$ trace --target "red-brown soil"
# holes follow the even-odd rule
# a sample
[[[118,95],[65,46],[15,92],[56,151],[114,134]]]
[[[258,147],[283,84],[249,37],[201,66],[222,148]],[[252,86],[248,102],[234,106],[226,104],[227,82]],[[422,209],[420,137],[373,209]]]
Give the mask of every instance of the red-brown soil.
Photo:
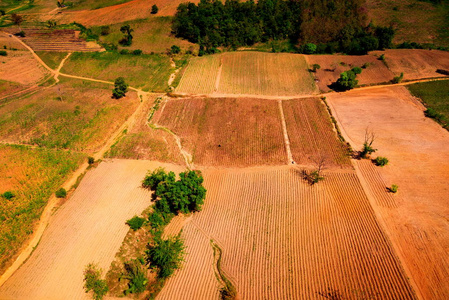
[[[154,118],[153,123],[166,127],[180,137],[183,147],[192,155],[195,164],[203,166],[239,166],[284,164],[286,160],[286,155],[279,109],[276,101],[252,99],[209,99],[193,98],[191,99],[171,99],[160,108]]]
[[[318,87],[323,91],[330,91],[329,85],[337,81],[341,73],[355,67],[361,67],[365,64],[369,64],[366,68],[362,69],[362,73],[357,76],[358,84],[361,85],[368,85],[388,82],[393,79],[394,75],[385,65],[382,61],[379,60],[373,55],[351,56],[343,55],[307,55],[306,58],[311,69],[313,64],[319,64],[321,68],[316,71],[315,76]]]
[[[211,299],[214,276],[210,269],[212,248],[206,246],[208,240],[212,240],[220,246],[223,251],[221,267],[226,276],[236,286],[239,299],[320,299],[328,297],[331,291],[337,299],[414,299],[415,295],[387,238],[376,219],[375,214],[354,171],[326,173],[326,179],[315,186],[310,186],[302,180],[299,170],[292,167],[267,168],[214,170],[205,171],[205,185],[208,191],[203,210],[195,214],[185,227],[182,235],[192,248],[187,248],[188,255],[184,267],[169,279],[161,294],[161,299],[185,299],[184,295],[196,295],[198,299]]]
[[[445,279],[449,274],[449,258],[447,254],[449,247],[449,224],[447,220],[449,213],[449,184],[449,132],[432,120],[425,117],[423,113],[424,107],[410,95],[405,87],[395,87],[351,92],[342,94],[330,95],[328,99],[345,136],[354,148],[360,149],[364,140],[365,129],[368,127],[376,133],[376,139],[373,146],[379,150],[372,156],[386,156],[390,161],[387,166],[373,168],[367,160],[356,163],[362,180],[366,181],[373,198],[373,206],[387,227],[390,237],[399,250],[403,263],[410,271],[410,275],[416,284],[423,299],[449,299],[449,285]],[[399,186],[398,195],[384,197],[386,188],[394,184]]]
[[[0,56],[0,62],[1,66],[0,71],[0,80],[10,81],[18,83],[22,85],[29,86],[33,85],[44,79],[49,73],[37,62],[29,51],[24,51],[20,50],[16,51],[7,51],[8,55],[6,56]]]

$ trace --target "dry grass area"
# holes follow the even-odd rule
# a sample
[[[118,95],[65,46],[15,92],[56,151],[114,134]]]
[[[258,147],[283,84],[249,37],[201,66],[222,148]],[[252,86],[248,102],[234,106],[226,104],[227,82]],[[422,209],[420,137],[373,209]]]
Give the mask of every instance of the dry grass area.
[[[183,93],[206,94],[216,93],[221,94],[238,94],[284,96],[293,95],[301,95],[312,94],[317,92],[312,75],[307,71],[308,67],[303,55],[280,53],[272,53],[241,51],[243,52],[233,52],[216,55],[197,58],[191,60],[176,91]]]
[[[26,263],[8,279],[0,289],[0,299],[56,299],[64,295],[64,299],[87,299],[91,298],[83,291],[83,271],[86,265],[92,262],[96,263],[106,272],[129,229],[125,222],[136,214],[140,214],[150,203],[151,195],[148,191],[140,187],[141,181],[148,169],[153,169],[160,166],[150,162],[113,160],[101,163],[97,168],[87,174],[72,196],[55,214],[52,218],[38,246]]]
[[[324,103],[318,98],[306,98],[308,99],[287,100],[282,102],[283,109],[286,121],[292,155],[295,162],[301,165],[311,165],[315,166],[321,159],[325,159],[325,163],[327,167],[336,167],[347,168],[351,166],[348,154],[347,146],[340,141],[334,128]]]
[[[396,75],[399,75],[402,71],[404,74],[404,80],[411,80],[425,78],[438,77],[445,76],[435,71],[438,69],[449,71],[449,52],[436,50],[408,49],[389,49],[385,51],[377,51],[372,53],[381,54],[385,54],[386,63],[391,71]]]
[[[377,169],[378,174],[374,173],[370,163],[362,161],[357,164],[362,179],[366,181],[376,204],[374,208],[379,212],[388,229],[390,238],[398,248],[404,264],[410,271],[410,275],[416,284],[423,299],[447,299],[449,295],[449,286],[445,280],[449,273],[449,258],[446,253],[449,246],[449,225],[446,218],[449,214],[448,190],[449,172],[449,132],[432,120],[425,117],[423,113],[424,107],[412,97],[405,87],[388,88],[353,92],[329,96],[328,99],[347,139],[354,148],[360,149],[363,143],[365,130],[368,126],[376,133],[374,147],[378,149],[374,156],[386,156],[390,161],[389,165]],[[393,183],[399,186],[398,194],[391,198],[380,197]]]
[[[29,51],[7,51],[8,55],[6,56],[0,56],[0,79],[2,80],[14,82],[24,85],[30,86],[36,84],[44,79],[49,74],[47,70],[42,67],[39,63],[32,55]]]
[[[212,170],[203,172],[208,193],[202,212],[194,215],[190,222],[185,226],[182,234],[188,244],[196,243],[192,251],[188,248],[185,266],[169,279],[159,299],[185,299],[183,295],[202,295],[202,299],[216,299],[214,275],[211,269],[211,258],[212,248],[206,246],[208,240],[213,239],[223,250],[221,265],[223,271],[236,287],[240,299],[314,299],[329,298],[330,292],[337,299],[415,299],[415,295],[387,238],[376,219],[374,212],[355,173],[351,171],[334,173],[328,172],[324,181],[312,187],[302,180],[299,169],[288,167],[237,170]]]
[[[141,110],[137,113],[135,123],[129,128],[124,136],[115,145],[114,144],[105,156],[113,158],[140,159],[144,159],[175,163],[182,165],[185,163],[183,158],[175,141],[171,134],[162,130],[151,129],[147,124],[148,116],[154,104],[152,99],[144,103]]]
[[[313,64],[319,64],[321,68],[315,72],[315,77],[317,80],[317,84],[320,90],[325,92],[330,91],[329,85],[337,81],[341,73],[355,67],[361,67],[366,65],[366,68],[362,69],[362,73],[357,76],[358,84],[361,85],[367,85],[383,83],[391,81],[394,77],[394,74],[387,68],[383,62],[373,55],[352,56],[346,55],[307,55],[306,58],[310,69]]]
[[[11,100],[0,107],[0,139],[4,142],[14,142],[34,144],[51,148],[62,148],[95,153],[104,145],[108,138],[134,111],[138,104],[136,93],[130,91],[127,97],[119,100],[111,99],[111,87],[106,84],[86,82],[74,79],[63,79],[60,84],[41,90],[33,95]]]
[[[18,50],[27,50],[24,46],[15,39],[8,34],[6,33],[0,32],[0,46],[1,50],[13,50],[13,49]],[[6,45],[6,49],[5,48]]]
[[[166,127],[180,137],[183,146],[192,156],[195,164],[203,166],[239,166],[285,164],[286,155],[279,109],[276,101],[252,99],[193,98],[191,99],[170,99],[159,109],[154,118],[153,123]]]
[[[51,194],[55,192],[71,172],[75,170],[84,158],[83,154],[37,148],[34,149],[22,146],[0,145],[0,194],[10,191],[15,195],[12,199],[0,198],[0,271],[5,271],[6,267],[11,263],[11,259],[18,255],[18,251],[22,245],[33,232],[34,224],[41,214]]]

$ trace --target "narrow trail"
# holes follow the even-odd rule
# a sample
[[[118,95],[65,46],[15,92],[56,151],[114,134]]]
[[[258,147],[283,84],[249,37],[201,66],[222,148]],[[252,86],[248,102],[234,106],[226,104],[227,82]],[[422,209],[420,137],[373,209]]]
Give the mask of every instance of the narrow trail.
[[[293,159],[290,147],[290,143],[288,133],[286,124],[285,117],[282,105],[282,101],[278,100],[280,115],[282,123],[283,134],[284,136],[284,140],[287,156],[287,165],[295,164],[294,160]]]
[[[71,51],[70,53],[69,53],[63,58],[58,67],[55,71],[55,72],[54,78],[57,84],[59,81],[60,70],[61,70],[65,62],[69,57],[72,53]]]

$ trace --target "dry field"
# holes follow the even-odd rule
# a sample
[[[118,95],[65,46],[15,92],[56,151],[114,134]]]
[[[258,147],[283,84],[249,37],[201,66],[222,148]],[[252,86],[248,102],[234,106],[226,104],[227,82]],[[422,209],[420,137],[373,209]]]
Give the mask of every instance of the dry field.
[[[14,82],[24,85],[28,86],[33,85],[41,81],[49,74],[39,63],[32,55],[29,51],[20,51],[22,50],[13,51],[7,50],[8,56],[0,56],[0,62],[1,66],[0,71],[0,79],[2,80]]]
[[[114,160],[101,163],[97,168],[88,173],[73,195],[53,216],[38,246],[26,263],[0,288],[0,299],[60,299],[63,294],[63,299],[92,299],[83,289],[83,271],[85,266],[92,262],[97,263],[106,272],[121,244],[129,228],[124,221],[141,212],[150,204],[150,192],[140,187],[141,181],[148,169],[153,169],[161,165],[146,161]]]
[[[85,82],[74,79],[64,79],[60,84],[44,89],[30,96],[12,100],[3,104],[0,108],[0,140],[4,142],[27,143],[53,148],[63,148],[81,151],[94,152],[100,149],[110,136],[134,111],[138,104],[137,97],[134,92],[129,92],[127,97],[119,100],[111,99],[111,87],[105,84]]]
[[[347,93],[329,96],[328,99],[345,136],[354,148],[361,148],[366,127],[371,128],[376,134],[375,148],[380,149],[373,156],[386,156],[390,161],[389,165],[374,169],[369,162],[363,161],[356,163],[361,179],[366,181],[372,195],[374,206],[387,226],[390,238],[398,248],[404,264],[410,271],[410,275],[415,282],[423,299],[449,299],[449,286],[446,279],[449,275],[449,258],[447,254],[449,247],[449,225],[446,218],[449,214],[448,189],[449,173],[449,132],[432,120],[425,117],[423,113],[424,107],[410,95],[405,87],[396,87],[363,91],[354,91]],[[399,187],[399,193],[393,197],[383,197],[386,188],[396,183]]]
[[[317,84],[320,90],[325,91],[325,92],[330,90],[329,85],[337,81],[341,73],[354,67],[361,67],[365,64],[369,65],[356,77],[359,81],[359,85],[368,85],[388,82],[393,79],[394,75],[385,65],[382,61],[378,60],[376,56],[370,55],[357,56],[341,55],[307,55],[306,58],[310,69],[313,64],[318,64],[322,67],[316,71],[315,76],[318,81]]]
[[[177,89],[181,93],[204,94],[218,93],[219,94],[239,94],[280,96],[313,94],[317,92],[313,79],[307,69],[307,64],[303,55],[279,53],[277,54],[272,53],[254,52],[234,52],[215,55],[192,59],[189,64]]]
[[[414,299],[415,295],[387,238],[376,219],[375,214],[354,171],[340,172],[328,172],[324,181],[315,186],[310,186],[302,180],[298,169],[290,167],[240,169],[212,170],[204,172],[208,194],[202,211],[194,216],[186,225],[182,234],[192,249],[188,248],[185,266],[169,279],[159,298],[164,299],[185,299],[183,295],[196,295],[196,299],[217,299],[215,288],[212,261],[212,248],[206,245],[209,240],[214,240],[223,250],[221,269],[237,288],[240,299],[316,299],[329,298],[329,292],[334,292],[334,299]]]
[[[305,98],[307,99],[286,100],[282,102],[293,159],[297,164],[304,165],[315,165],[321,158],[325,159],[326,166],[347,168],[351,166],[347,148],[338,138],[324,103],[318,98]]]
[[[0,46],[2,49],[3,50],[13,50],[11,49],[20,50],[27,50],[24,46],[15,39],[8,34],[3,32],[0,32]],[[6,49],[4,49],[4,46],[6,46]]]
[[[277,101],[250,99],[193,98],[191,99],[171,99],[160,107],[155,116],[152,123],[166,127],[180,137],[183,146],[192,156],[195,164],[203,166],[239,166],[285,164],[287,157],[285,150],[281,119]]]
[[[399,75],[402,71],[404,74],[404,80],[411,80],[425,78],[438,77],[445,76],[435,71],[438,69],[443,69],[449,72],[449,52],[434,50],[408,49],[389,49],[385,51],[376,51],[372,54],[385,54],[386,61],[390,70],[396,75]]]

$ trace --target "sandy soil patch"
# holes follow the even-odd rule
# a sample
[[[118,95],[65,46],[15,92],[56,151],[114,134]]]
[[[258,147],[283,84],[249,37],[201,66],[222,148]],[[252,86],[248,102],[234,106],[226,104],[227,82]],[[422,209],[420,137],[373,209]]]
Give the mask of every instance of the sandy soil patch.
[[[449,258],[446,253],[449,248],[449,225],[447,217],[449,213],[449,183],[449,133],[432,120],[425,117],[423,113],[424,107],[410,95],[405,87],[395,87],[330,95],[328,99],[341,126],[343,132],[354,148],[360,149],[362,144],[366,127],[370,128],[378,135],[373,146],[379,150],[373,156],[386,156],[390,161],[389,165],[383,168],[376,168],[380,175],[380,179],[374,180],[373,168],[363,161],[357,164],[363,178],[367,181],[375,200],[375,208],[381,215],[387,226],[391,240],[397,244],[405,265],[409,270],[424,299],[447,299],[449,295],[449,285],[445,279],[449,274]],[[379,193],[384,195],[386,187],[396,183],[399,187],[398,195],[388,199],[379,197]]]

